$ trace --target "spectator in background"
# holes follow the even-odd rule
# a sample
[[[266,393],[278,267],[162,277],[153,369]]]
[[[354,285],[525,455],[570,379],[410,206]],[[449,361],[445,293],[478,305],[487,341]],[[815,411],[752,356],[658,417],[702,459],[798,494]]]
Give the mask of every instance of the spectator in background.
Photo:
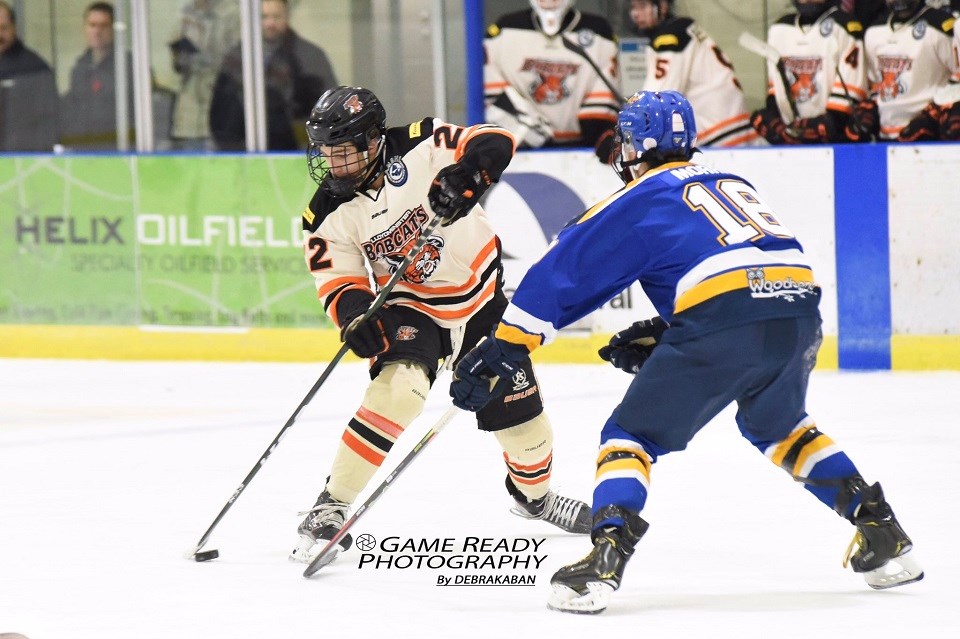
[[[767,43],[780,54],[788,87],[772,79],[780,77],[776,64],[768,60],[767,71],[770,80],[766,107],[754,112],[751,117],[754,128],[771,144],[829,143],[870,141],[874,138],[870,133],[857,127],[852,115],[855,106],[867,97],[862,37],[863,25],[851,15],[839,9],[835,0],[794,0],[796,12],[784,16],[769,27]]]
[[[180,86],[173,106],[170,133],[172,149],[181,150],[203,150],[212,148],[212,144],[209,126],[209,114],[214,85],[219,67],[224,57],[240,38],[240,24],[239,3],[235,0],[190,0],[182,9],[180,24],[169,43],[174,71],[181,76]]]
[[[57,142],[57,104],[58,98],[54,75],[50,67],[38,54],[24,46],[17,34],[15,12],[7,2],[0,0],[0,151],[51,151]]]
[[[117,115],[113,24],[114,20],[114,10],[112,5],[106,2],[94,2],[88,6],[84,13],[83,30],[87,48],[77,59],[71,73],[68,92],[61,98],[61,142],[69,148],[88,149],[117,149]],[[126,58],[127,78],[126,82],[128,123],[133,123],[133,89],[132,62],[128,52]]]
[[[865,31],[865,45],[867,76],[871,89],[871,99],[859,104],[853,113],[863,129],[872,129],[883,140],[911,142],[945,139],[960,134],[949,122],[954,101],[943,97],[951,78],[957,78],[960,71],[953,46],[955,18],[949,11],[926,6],[922,0],[886,0],[887,11]]]
[[[617,49],[611,25],[604,17],[574,10],[572,0],[530,0],[532,9],[505,14],[489,27],[485,41],[484,83],[486,108],[485,119],[511,131],[521,147],[534,148],[545,146],[593,146],[600,162],[609,163],[615,151],[614,128],[622,97],[617,68]],[[603,72],[599,75],[592,64]]]
[[[265,73],[267,124],[267,149],[272,150],[291,150],[307,148],[301,132],[315,102],[324,91],[337,85],[333,69],[324,51],[300,37],[289,25],[289,9],[287,0],[263,0],[261,4],[261,16]],[[211,130],[218,148],[222,150],[243,150],[245,146],[245,119],[243,94],[241,49],[238,44],[225,58],[216,80],[209,116]]]
[[[698,145],[702,147],[727,147],[757,143],[759,136],[751,126],[742,87],[735,75],[733,66],[711,37],[690,18],[676,16],[672,11],[672,0],[631,0],[629,10],[631,28],[639,35],[650,40],[650,50],[646,56],[646,72],[643,91],[675,90],[684,94],[695,110],[698,130]]]

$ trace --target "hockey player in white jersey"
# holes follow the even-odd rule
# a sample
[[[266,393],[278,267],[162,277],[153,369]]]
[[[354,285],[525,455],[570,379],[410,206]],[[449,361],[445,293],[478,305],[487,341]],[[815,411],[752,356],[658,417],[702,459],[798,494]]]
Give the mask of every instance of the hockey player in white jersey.
[[[455,362],[495,326],[507,304],[503,289],[500,243],[477,200],[499,178],[514,154],[514,141],[507,131],[489,124],[464,128],[431,117],[399,127],[386,128],[386,111],[371,90],[342,86],[323,93],[307,121],[309,170],[319,187],[303,214],[305,257],[325,311],[341,330],[341,337],[356,356],[370,359],[370,383],[359,407],[343,433],[325,488],[298,528],[302,539],[290,558],[309,562],[315,553],[317,542],[332,539],[342,526],[350,505],[371,479],[404,429],[419,415],[443,360]],[[589,506],[549,491],[552,463],[552,434],[529,357],[512,383],[512,396],[476,416],[480,429],[493,432],[504,451],[507,490],[515,501],[513,511],[522,517],[544,520],[570,532],[589,533]],[[379,310],[363,321],[377,289],[389,279],[430,218],[443,217],[444,223],[429,238]],[[438,481],[455,485],[462,477],[439,477]],[[348,548],[352,540],[345,534],[341,548]]]
[[[484,87],[487,121],[502,126],[515,135],[521,148],[564,146],[592,146],[599,160],[608,164],[614,151],[613,130],[622,99],[617,63],[617,49],[612,28],[606,18],[574,9],[574,0],[530,0],[531,9],[505,14],[489,27],[485,41]]]
[[[643,90],[650,91],[675,90],[685,94],[696,110],[700,131],[700,144],[704,147],[729,147],[755,144],[759,137],[751,126],[743,91],[732,64],[713,39],[692,18],[677,16],[672,11],[673,0],[630,0],[629,15],[634,31],[650,40],[650,49],[646,56],[646,71]]]
[[[767,60],[768,94],[766,107],[754,112],[751,117],[755,129],[772,144],[832,143],[870,141],[873,137],[868,131],[860,129],[852,116],[854,107],[867,98],[866,69],[862,43],[863,25],[851,15],[839,9],[836,0],[794,0],[796,12],[782,17],[768,29],[767,43],[779,53],[788,86],[784,86],[777,63]]]
[[[955,18],[949,11],[927,7],[922,0],[886,0],[887,10],[865,32],[865,48],[868,80],[870,84],[871,100],[862,105],[868,107],[874,102],[879,113],[878,131],[880,139],[910,142],[941,139],[940,127],[945,111],[935,98],[958,72],[958,64],[953,42]]]

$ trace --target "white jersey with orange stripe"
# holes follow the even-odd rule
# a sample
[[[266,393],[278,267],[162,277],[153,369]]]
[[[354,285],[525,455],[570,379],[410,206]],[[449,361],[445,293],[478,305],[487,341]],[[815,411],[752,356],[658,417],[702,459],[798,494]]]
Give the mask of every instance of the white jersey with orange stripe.
[[[863,49],[863,25],[851,16],[835,8],[830,8],[811,24],[802,25],[798,14],[787,15],[769,27],[767,41],[781,56],[799,118],[814,118],[825,114],[828,109],[850,115],[854,105],[867,98],[866,65]],[[770,85],[768,95],[773,95],[778,104],[788,104],[787,97],[782,88]],[[768,78],[776,77],[778,72],[773,63],[768,61]]]
[[[512,137],[501,128],[485,124],[467,128],[428,118],[407,126],[388,129],[387,134],[383,187],[347,198],[333,198],[321,186],[304,212],[304,237],[307,262],[316,283],[317,293],[327,312],[338,326],[337,302],[348,290],[372,291],[371,274],[378,286],[385,284],[419,236],[421,228],[435,216],[428,202],[428,189],[439,170],[461,159],[467,146],[488,135],[504,136],[511,141],[506,146],[512,149]],[[479,204],[467,216],[446,227],[437,227],[388,298],[387,304],[410,306],[430,316],[441,326],[451,328],[464,324],[493,296],[501,280],[499,239]],[[508,157],[490,171],[496,180],[509,161]]]
[[[882,139],[895,139],[901,130],[932,100],[938,88],[945,86],[959,70],[953,47],[954,26],[955,18],[948,12],[923,6],[916,14],[904,22],[894,22],[892,15],[885,15],[882,21],[867,28],[865,38],[868,80],[871,88],[871,96],[877,101],[880,119],[880,134]]]
[[[615,124],[622,97],[615,95],[582,56],[564,46],[561,37],[579,45],[616,88],[620,82],[617,67],[617,48],[609,22],[599,16],[573,11],[566,17],[561,31],[551,38],[536,28],[532,11],[528,10],[505,15],[489,27],[485,41],[484,90],[487,104],[492,103],[510,85],[523,97],[549,122],[553,133],[553,142],[561,144],[581,144],[581,120],[599,120]]]
[[[698,146],[726,147],[757,143],[760,138],[750,123],[743,91],[734,71],[734,67],[713,39],[692,20],[685,17],[672,17],[662,23],[650,34],[651,50],[646,57],[646,73],[643,90],[650,91],[674,90],[684,94],[694,108],[698,134]]]

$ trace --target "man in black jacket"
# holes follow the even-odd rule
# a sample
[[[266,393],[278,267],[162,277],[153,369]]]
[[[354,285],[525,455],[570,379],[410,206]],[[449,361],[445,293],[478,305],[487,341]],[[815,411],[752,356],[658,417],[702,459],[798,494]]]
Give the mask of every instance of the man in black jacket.
[[[0,151],[51,151],[57,140],[57,92],[53,71],[40,56],[26,47],[18,37],[16,27],[16,16],[11,6],[4,1],[0,0]]]
[[[318,97],[326,90],[338,85],[329,61],[323,50],[303,39],[289,27],[289,9],[287,0],[262,0],[261,12],[266,93],[267,127],[267,149],[272,150],[293,150],[306,147],[296,138]],[[210,111],[210,128],[219,150],[245,150],[245,119],[243,97],[241,50],[239,44],[225,58],[216,81]]]

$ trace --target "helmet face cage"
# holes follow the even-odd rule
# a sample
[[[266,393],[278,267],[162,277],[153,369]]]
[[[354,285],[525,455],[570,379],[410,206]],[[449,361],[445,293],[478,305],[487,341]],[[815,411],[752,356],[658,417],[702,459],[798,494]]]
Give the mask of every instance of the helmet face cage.
[[[574,0],[530,0],[530,4],[539,19],[540,26],[544,33],[549,36],[554,36],[559,32],[564,18],[567,12],[574,4]]]
[[[309,174],[319,185],[335,195],[347,196],[364,189],[376,179],[382,170],[382,155],[385,148],[386,113],[381,103],[371,91],[356,87],[339,87],[326,91],[316,103],[306,124],[309,142],[307,152]],[[350,164],[343,165],[344,157],[340,157],[336,161],[346,175],[336,177],[331,170],[334,161],[324,153],[324,147],[337,147],[332,154],[349,157]],[[372,157],[368,151],[372,140],[380,140]],[[357,150],[355,154],[349,154],[351,146]]]
[[[647,161],[659,163],[670,159],[689,160],[695,149],[697,134],[692,107],[683,95],[675,91],[664,91],[660,92],[642,91],[633,95],[618,116],[617,133],[621,143],[621,154],[616,166],[622,177],[633,174],[625,170],[638,163]],[[626,160],[632,150],[637,154],[634,160]]]

